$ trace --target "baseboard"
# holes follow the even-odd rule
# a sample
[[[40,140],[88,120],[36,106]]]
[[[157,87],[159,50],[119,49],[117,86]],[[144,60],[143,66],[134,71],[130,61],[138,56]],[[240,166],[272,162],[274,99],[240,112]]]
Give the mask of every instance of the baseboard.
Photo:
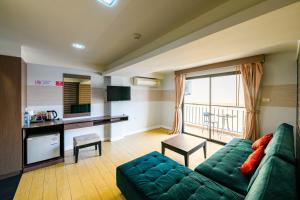
[[[102,138],[102,141],[107,142],[105,141],[110,141],[110,138],[109,137],[106,137]]]
[[[155,129],[162,128],[166,129],[171,130],[171,128],[167,126],[161,125],[154,125],[156,126],[152,126],[145,128],[130,132],[121,137],[107,138],[107,140],[112,142],[115,141],[122,139],[127,136],[132,135],[143,133],[147,131]]]
[[[120,136],[122,137],[111,137],[106,140],[112,142],[125,138],[123,137],[125,136]]]
[[[141,129],[134,131],[128,133],[123,136],[119,137],[107,137],[101,138],[103,142],[104,141],[109,141],[111,142],[116,141],[122,139],[127,136],[131,135],[138,134],[151,130],[155,129],[162,128],[166,129],[171,130],[171,127],[163,125],[154,125],[156,126],[152,126]],[[73,148],[73,146],[66,146],[64,150],[66,151],[74,149]]]
[[[22,171],[15,171],[17,172],[13,172],[6,174],[0,175],[0,180],[1,180],[14,176],[22,174]]]
[[[172,127],[163,125],[161,125],[160,128],[169,129],[167,130],[172,130]]]
[[[149,127],[142,129],[137,130],[139,131],[134,131],[126,135],[126,136],[128,135],[132,135],[141,133],[151,130],[155,129],[162,128],[170,130],[172,129],[171,127],[163,125],[157,125]]]
[[[156,129],[162,127],[160,125],[156,125],[154,126],[149,127],[141,129],[140,129],[136,131],[133,131],[127,134],[126,135],[126,136],[131,135],[142,133],[150,130]]]

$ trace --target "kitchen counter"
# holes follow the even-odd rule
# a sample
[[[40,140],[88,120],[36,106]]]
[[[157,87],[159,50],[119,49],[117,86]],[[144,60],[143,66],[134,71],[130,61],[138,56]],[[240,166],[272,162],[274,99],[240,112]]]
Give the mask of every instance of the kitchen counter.
[[[63,119],[48,121],[33,123],[27,126],[27,125],[23,126],[22,132],[23,136],[23,172],[29,171],[43,167],[59,163],[64,161],[64,140],[65,130],[80,128],[87,127],[96,126],[106,124],[116,123],[117,122],[128,121],[128,116],[123,115],[121,116],[104,116],[94,117],[75,119],[69,119],[71,120],[66,119],[62,120]],[[38,135],[51,133],[56,132],[60,133],[60,156],[58,157],[35,163],[30,164],[26,164],[27,162],[27,143],[26,141],[29,136],[38,134]]]
[[[32,123],[29,125],[25,125],[24,124],[23,129],[30,129],[35,128],[52,126],[59,125],[64,125],[65,129],[82,128],[82,127],[95,126],[105,124],[113,123],[117,122],[126,121],[128,120],[128,116],[124,115],[120,115],[122,116],[102,116],[85,118],[73,119],[63,119],[48,121]]]
[[[64,124],[63,120],[53,120],[51,121],[46,121],[40,122],[30,123],[30,125],[25,125],[24,124],[23,129],[29,129],[42,127],[53,126],[58,125],[62,125]]]

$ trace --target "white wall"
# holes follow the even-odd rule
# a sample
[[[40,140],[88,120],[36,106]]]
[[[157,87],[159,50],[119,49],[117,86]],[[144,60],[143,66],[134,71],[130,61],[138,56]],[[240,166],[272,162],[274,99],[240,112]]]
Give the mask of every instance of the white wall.
[[[51,110],[51,108],[56,110],[59,118],[63,118],[63,87],[55,87],[55,81],[63,81],[63,74],[65,73],[91,76],[91,86],[94,90],[95,88],[104,89],[104,81],[103,76],[96,73],[87,71],[70,69],[71,68],[64,68],[49,66],[30,64],[28,64],[27,69],[27,85],[29,90],[28,93],[28,98],[29,102],[28,109],[33,110],[44,110],[46,109]],[[55,97],[60,99],[59,101],[55,101],[55,104],[53,104],[40,102],[40,104],[31,105],[31,100],[33,97],[40,98],[44,100],[38,93],[34,93],[37,89],[41,89],[41,88],[45,91],[50,91],[51,88],[56,91],[52,91],[51,95],[55,95]],[[104,98],[101,103],[101,101],[93,102],[92,98],[91,112],[91,116],[96,116],[103,115],[103,110]],[[35,80],[45,80],[52,81],[52,84],[49,86],[35,86]],[[47,96],[44,98],[51,98],[54,96]],[[30,92],[34,89],[35,91]],[[45,104],[50,104],[46,106]]]
[[[111,140],[117,140],[125,136],[145,131],[154,128],[160,127],[161,123],[161,111],[160,113],[161,105],[161,101],[151,100],[148,99],[149,97],[142,95],[146,91],[150,92],[153,90],[157,90],[160,88],[152,88],[137,86],[132,86],[130,78],[125,77],[115,76],[110,78],[110,82],[109,85],[120,86],[131,86],[131,101],[120,101],[108,102],[109,109],[112,116],[124,115],[124,114],[129,116],[129,121],[125,122],[111,124],[110,131],[111,136]],[[152,95],[149,92],[148,95]]]
[[[112,85],[122,85],[131,86],[132,97],[131,101],[110,102],[105,102],[105,92],[106,84],[103,76],[93,72],[58,67],[30,64],[28,64],[27,78],[27,86],[28,92],[27,96],[28,102],[27,108],[34,111],[55,110],[58,112],[59,119],[63,117],[63,87],[57,87],[53,84],[45,87],[41,86],[35,86],[35,80],[48,80],[54,82],[63,80],[63,73],[86,75],[91,76],[92,84],[92,95],[91,116],[105,116],[107,110],[106,106],[111,104],[111,115],[120,115],[124,114],[129,116],[129,120],[124,122],[114,123],[111,125],[90,127],[65,131],[65,150],[68,150],[72,148],[72,138],[75,136],[91,133],[96,133],[104,139],[113,141],[124,137],[131,134],[142,132],[149,129],[156,128],[161,126],[161,105],[162,103],[160,99],[156,100],[151,99],[150,96],[154,90],[159,90],[159,88],[154,89],[143,87],[132,86],[129,77],[110,77],[113,80]],[[114,134],[110,135],[112,129]]]
[[[27,91],[28,89],[27,98],[27,109],[37,111],[56,110],[59,118],[63,118],[63,87],[57,87],[54,85],[55,81],[63,81],[63,73],[86,75],[91,76],[91,84],[93,89],[100,88],[100,89],[104,87],[104,81],[103,77],[96,73],[90,72],[88,71],[76,70],[68,68],[64,68],[49,66],[31,64],[27,64]],[[80,135],[91,133],[96,133],[103,139],[108,138],[104,131],[104,126],[96,126],[94,127],[90,127],[70,130],[66,130],[64,138],[65,142],[65,150],[73,149],[73,137]],[[104,99],[94,102],[92,98],[91,111],[91,116],[104,116]],[[35,80],[45,80],[52,81],[51,85],[46,87],[42,86],[35,86]],[[32,98],[39,98],[38,102]]]
[[[164,98],[164,100],[162,103],[161,114],[162,112],[161,118],[162,116],[161,121],[162,125],[164,128],[171,129],[173,124],[174,119],[175,105],[175,77],[174,73],[168,73],[162,81],[162,89],[164,92],[173,93],[173,98]]]

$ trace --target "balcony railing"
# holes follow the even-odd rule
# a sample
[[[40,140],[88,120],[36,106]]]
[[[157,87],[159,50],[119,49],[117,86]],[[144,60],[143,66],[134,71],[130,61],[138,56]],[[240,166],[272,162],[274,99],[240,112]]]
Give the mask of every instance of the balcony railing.
[[[236,137],[241,137],[244,126],[245,108],[246,107],[230,106],[216,105],[212,105],[210,109],[208,104],[187,103],[184,103],[184,121],[185,125],[195,126],[201,129],[207,129],[211,128],[213,131],[221,133],[230,135]]]

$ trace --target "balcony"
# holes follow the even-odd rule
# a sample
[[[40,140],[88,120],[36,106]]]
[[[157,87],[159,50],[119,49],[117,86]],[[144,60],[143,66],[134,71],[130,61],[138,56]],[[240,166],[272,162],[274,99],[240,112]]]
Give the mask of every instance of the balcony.
[[[235,137],[241,138],[244,126],[245,107],[232,106],[216,105],[211,105],[211,107],[206,104],[188,103],[184,103],[184,111],[183,115],[184,119],[184,132],[189,133],[214,140],[226,143]],[[209,136],[209,131],[211,128],[211,136]]]

